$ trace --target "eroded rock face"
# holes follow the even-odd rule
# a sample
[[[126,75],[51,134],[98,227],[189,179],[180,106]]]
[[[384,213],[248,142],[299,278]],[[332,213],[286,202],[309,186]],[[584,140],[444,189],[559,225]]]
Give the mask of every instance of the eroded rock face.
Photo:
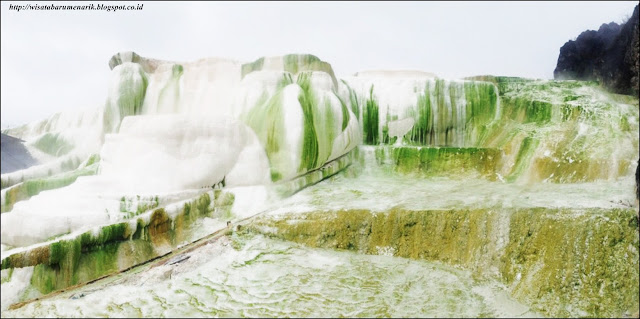
[[[588,30],[580,34],[575,41],[571,40],[564,44],[561,49],[554,75],[555,79],[598,80],[606,87],[617,93],[626,94],[638,94],[638,6],[636,6],[632,16],[623,26],[613,22],[601,26],[598,31]]]

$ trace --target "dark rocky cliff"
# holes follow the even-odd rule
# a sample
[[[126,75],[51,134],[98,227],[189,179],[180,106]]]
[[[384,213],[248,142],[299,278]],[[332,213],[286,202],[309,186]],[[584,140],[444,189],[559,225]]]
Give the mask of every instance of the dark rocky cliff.
[[[598,31],[591,30],[585,31],[578,36],[576,40],[571,40],[564,44],[560,50],[557,66],[554,72],[554,78],[559,79],[596,80],[614,92],[624,94],[638,94],[638,82],[639,52],[638,27],[639,13],[637,5],[630,19],[622,25],[612,22],[601,26]]]
[[[0,142],[1,166],[0,170],[2,174],[8,173],[26,168],[38,164],[37,160],[34,159],[24,145],[22,140],[5,134],[0,134],[1,136]]]

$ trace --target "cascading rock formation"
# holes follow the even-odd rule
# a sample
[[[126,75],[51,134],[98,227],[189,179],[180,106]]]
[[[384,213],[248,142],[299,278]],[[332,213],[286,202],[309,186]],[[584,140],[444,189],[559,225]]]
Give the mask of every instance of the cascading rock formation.
[[[638,223],[634,184],[639,148],[639,110],[637,97],[609,93],[595,82],[543,80],[483,75],[450,81],[422,71],[364,71],[339,79],[330,64],[312,55],[296,54],[263,58],[247,63],[213,57],[185,63],[149,59],[130,51],[112,56],[109,93],[103,106],[78,112],[58,113],[47,119],[2,131],[18,139],[33,158],[32,166],[1,174],[2,316],[38,315],[33,303],[10,311],[9,306],[127,269],[170,252],[242,220],[254,218],[241,230],[225,234],[243,248],[220,248],[216,258],[226,254],[238,260],[259,250],[277,262],[281,251],[310,254],[313,248],[345,249],[359,254],[393,256],[390,260],[370,259],[381,268],[356,270],[363,278],[410,257],[415,268],[426,272],[427,262],[438,263],[441,274],[457,274],[461,287],[471,290],[463,302],[482,304],[468,316],[619,316],[638,312]],[[489,280],[502,288],[515,313],[492,306],[496,295],[464,276]],[[371,256],[348,257],[343,253],[321,252],[322,257],[350,267]],[[422,308],[413,313],[397,313],[391,308],[364,315],[431,316],[448,313]],[[327,266],[322,275],[327,285],[346,280],[343,273]],[[293,270],[312,266],[290,256],[281,261]],[[265,316],[290,316],[284,309],[254,313],[248,308],[246,314]],[[212,305],[219,315],[240,316],[222,304]],[[58,315],[66,316],[62,299],[54,302]],[[248,270],[214,264],[230,274]],[[137,315],[169,316],[173,313],[148,313],[139,308]],[[212,315],[213,310],[188,312],[182,315]],[[319,315],[318,308],[294,315]],[[470,272],[466,276],[447,266]]]

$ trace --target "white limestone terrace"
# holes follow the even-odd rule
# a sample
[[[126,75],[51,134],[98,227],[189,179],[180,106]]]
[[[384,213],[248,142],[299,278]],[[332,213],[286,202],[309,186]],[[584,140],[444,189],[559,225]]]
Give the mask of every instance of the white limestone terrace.
[[[239,187],[266,187],[277,181],[286,181],[318,168],[352,150],[361,140],[358,120],[349,107],[342,104],[349,96],[338,97],[338,84],[329,64],[309,55],[295,55],[265,58],[256,63],[246,64],[229,59],[209,58],[183,63],[146,59],[132,52],[118,53],[111,60],[112,76],[105,106],[76,113],[68,112],[59,113],[46,120],[7,130],[31,143],[39,142],[50,145],[51,159],[43,164],[2,176],[4,188],[73,169],[92,154],[100,154],[99,169],[96,176],[82,176],[69,186],[46,190],[28,199],[16,202],[11,210],[1,215],[3,255],[10,252],[9,248],[27,247],[66,234],[75,233],[127,219],[128,214],[121,212],[120,202],[123,197],[158,197],[166,205],[194,191],[220,184],[231,189]],[[3,188],[3,200],[11,200],[12,196]],[[305,127],[314,131],[313,135],[305,134]],[[316,148],[307,149],[310,139]],[[237,202],[239,207],[251,204]]]
[[[589,105],[580,109],[571,101],[568,114],[548,103],[541,114],[524,112],[503,118],[498,85],[490,81],[444,80],[422,71],[364,71],[338,81],[330,65],[311,54],[261,58],[249,63],[220,58],[208,58],[186,63],[148,59],[127,51],[111,58],[112,78],[104,106],[80,112],[62,112],[42,121],[6,131],[33,145],[45,145],[50,158],[41,165],[2,176],[3,199],[10,199],[6,187],[73,169],[93,154],[100,154],[98,175],[81,177],[69,186],[45,191],[13,205],[13,209],[0,216],[2,256],[26,250],[51,239],[74,235],[86,230],[133,219],[120,209],[122,197],[159,197],[160,206],[175,206],[219,184],[236,195],[233,207],[237,218],[252,215],[271,205],[268,215],[351,209],[383,211],[398,207],[411,209],[520,208],[572,208],[578,213],[593,208],[616,209],[634,207],[631,174],[637,159],[638,103],[620,106],[594,88],[575,89]],[[376,147],[391,143],[383,134],[396,138],[396,146],[406,146],[402,136],[413,133],[412,148],[490,148],[504,155],[504,170],[514,175],[513,181],[507,182],[497,173],[497,181],[465,176],[428,177],[387,174],[394,168],[377,168]],[[364,174],[358,177],[341,176],[304,190],[284,200],[269,197],[267,189],[274,184],[294,180],[358,148],[363,152]],[[574,175],[592,176],[588,183],[574,182],[572,175],[553,183],[551,179],[561,163],[574,170]],[[528,91],[507,93],[507,97],[546,98],[547,92],[535,94],[546,82],[526,83]],[[586,164],[580,167],[568,151],[585,150],[599,146],[603,161],[589,166],[593,152],[577,153]],[[564,101],[565,87],[548,89],[552,103]],[[310,268],[308,263],[291,262],[292,271]],[[238,263],[250,263],[237,252],[228,251]],[[372,260],[355,256],[357,265]],[[368,146],[358,146],[375,133]],[[244,270],[225,275],[238,277]],[[589,137],[586,144],[577,138],[581,136]],[[470,316],[484,314],[480,311],[466,313]],[[219,220],[211,229],[222,229]],[[138,215],[150,218],[150,210]],[[543,169],[546,175],[533,175]],[[115,293],[109,300],[120,300]],[[259,254],[252,250],[241,254]],[[337,282],[345,278],[339,273]]]
[[[348,210],[369,210],[375,212],[386,212],[396,208],[411,210],[444,210],[492,208],[499,211],[532,208],[573,209],[576,215],[584,213],[591,209],[622,209],[637,208],[633,186],[635,178],[631,175],[611,181],[604,180],[586,183],[508,183],[500,180],[490,181],[471,175],[458,176],[454,175],[429,177],[410,175],[402,175],[395,173],[388,163],[380,165],[374,154],[376,148],[369,146],[360,146],[363,157],[362,165],[355,165],[353,169],[360,172],[355,176],[341,175],[302,191],[284,200],[279,208],[268,211],[266,215],[281,216],[288,216],[313,212]]]
[[[501,109],[496,86],[492,82],[444,81],[427,72],[404,70],[382,70],[364,71],[338,81],[330,64],[312,55],[291,55],[261,58],[249,63],[223,58],[208,58],[182,63],[149,59],[132,52],[122,52],[113,56],[109,63],[113,73],[105,106],[80,112],[59,113],[45,120],[5,131],[25,140],[27,145],[51,145],[49,159],[38,166],[2,175],[3,188],[75,168],[94,153],[102,156],[97,181],[108,177],[119,182],[110,186],[126,195],[152,194],[212,186],[223,181],[230,186],[267,185],[273,182],[289,180],[321,166],[345,154],[362,142],[362,130],[371,129],[381,133],[387,126],[389,136],[397,138],[396,144],[401,144],[401,138],[420,124],[414,108],[422,99],[432,105],[423,108],[432,112],[434,139],[433,144],[462,147],[477,146],[479,136],[476,132],[499,119]],[[56,203],[56,190],[50,190],[15,205],[14,211],[2,216],[3,220],[28,207],[34,219],[46,215],[49,207],[59,207]],[[493,99],[489,106],[490,117],[474,127],[470,125],[469,96],[483,91]],[[628,133],[615,126],[607,132],[624,143],[615,160],[623,168],[629,157],[628,150],[637,149],[637,139],[627,138]],[[607,98],[591,88],[579,88],[575,91],[594,101],[585,109],[593,114]],[[637,116],[629,105],[612,115],[627,119],[626,125],[637,130]],[[370,123],[363,119],[367,102],[375,102],[380,121]],[[518,133],[519,142],[524,138],[520,132],[530,130],[539,135],[549,128],[526,125],[508,128]],[[549,157],[549,147],[536,149],[536,156]],[[609,175],[614,179],[630,170],[612,169]],[[3,222],[3,239],[11,237],[5,230],[18,232]],[[557,101],[562,90],[552,87],[549,91]],[[106,211],[99,204],[86,210]],[[533,94],[537,87],[532,86],[524,95]],[[86,176],[79,181],[95,179]],[[511,151],[511,159],[519,152]],[[580,129],[589,127],[581,122]],[[554,111],[554,119],[560,115]]]
[[[478,316],[524,318],[541,316],[509,296],[506,287],[495,281],[476,280],[470,272],[437,263],[393,257],[388,255],[372,256],[352,252],[310,248],[294,243],[270,239],[262,236],[235,238],[223,237],[192,252],[161,265],[139,273],[123,275],[109,283],[98,282],[31,303],[17,309],[2,312],[3,317],[53,316],[60,317],[91,317],[95,316],[142,317],[340,317],[432,317]],[[21,277],[29,273],[31,269],[17,269],[12,276]]]

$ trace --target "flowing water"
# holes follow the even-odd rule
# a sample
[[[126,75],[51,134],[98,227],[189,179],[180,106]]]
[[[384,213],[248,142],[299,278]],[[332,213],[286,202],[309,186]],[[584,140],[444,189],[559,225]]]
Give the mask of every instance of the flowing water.
[[[395,257],[393,247],[378,247],[376,255],[366,255],[351,251],[307,247],[288,241],[283,241],[252,233],[237,232],[183,255],[190,258],[173,265],[169,262],[141,272],[126,273],[108,282],[99,282],[52,297],[30,303],[16,310],[3,311],[3,317],[41,316],[71,317],[122,316],[145,317],[256,317],[531,317],[539,317],[543,315],[511,297],[509,288],[495,277],[475,275],[470,269],[444,263]],[[265,219],[282,218],[293,220],[292,216],[309,212],[329,212],[348,209],[367,209],[383,212],[400,207],[404,209],[525,208],[529,207],[612,208],[625,208],[634,197],[629,188],[630,180],[573,184],[517,185],[477,178],[457,179],[438,177],[428,179],[390,174],[377,165],[364,147],[366,169],[355,167],[328,180],[305,189],[286,199],[262,215]]]
[[[609,93],[590,82],[536,80],[488,76],[446,81],[426,72],[371,71],[338,80],[329,64],[312,55],[265,57],[250,63],[211,58],[185,63],[153,60],[128,52],[115,54],[109,63],[113,75],[105,104],[94,110],[56,114],[47,119],[2,132],[22,139],[41,164],[3,175],[1,181],[2,316],[295,316],[438,317],[619,316],[638,311],[638,224],[633,175],[638,158],[638,99]],[[188,258],[152,268],[144,267],[53,296],[47,294],[136,266],[242,220],[244,229],[228,232],[215,242],[187,253]],[[45,296],[18,309],[8,310],[11,304]]]
[[[55,316],[60,317],[335,317],[529,317],[540,316],[509,297],[504,286],[494,281],[473,279],[471,272],[435,263],[385,256],[362,255],[353,252],[306,248],[297,244],[270,239],[258,235],[224,237],[189,254],[189,259],[173,265],[163,265],[139,274],[125,276],[106,286],[94,284],[30,304],[16,310],[3,312],[3,317]]]

